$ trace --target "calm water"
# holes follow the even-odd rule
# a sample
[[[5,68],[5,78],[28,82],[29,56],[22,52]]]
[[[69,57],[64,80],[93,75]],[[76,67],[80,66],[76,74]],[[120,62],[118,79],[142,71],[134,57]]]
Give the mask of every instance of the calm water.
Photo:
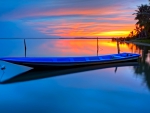
[[[96,68],[92,70],[80,71],[76,71],[76,73],[67,72],[64,75],[58,74],[52,74],[56,72],[51,71],[47,72],[32,72],[25,73],[25,76],[30,77],[25,79],[23,77],[23,82],[15,82],[3,84],[0,85],[0,113],[20,113],[24,112],[49,113],[111,113],[149,113],[150,109],[149,105],[150,103],[150,55],[149,53],[150,47],[141,46],[130,44],[120,44],[121,52],[125,52],[140,53],[141,57],[138,66],[128,66],[104,68]],[[26,40],[27,46],[27,56],[87,56],[97,55],[97,49],[96,40]],[[0,57],[13,56],[24,56],[24,49],[23,40],[1,40],[0,43],[1,46],[0,51]],[[7,66],[5,71],[0,70],[1,77],[1,81],[3,81],[30,70],[30,68],[0,61],[0,64]],[[116,43],[108,40],[99,40],[99,55],[117,53]],[[34,76],[34,80],[29,79],[33,74],[39,76],[45,76],[45,78],[38,79]],[[49,74],[54,77],[51,77],[44,74]],[[53,76],[55,75],[60,75],[58,76]]]

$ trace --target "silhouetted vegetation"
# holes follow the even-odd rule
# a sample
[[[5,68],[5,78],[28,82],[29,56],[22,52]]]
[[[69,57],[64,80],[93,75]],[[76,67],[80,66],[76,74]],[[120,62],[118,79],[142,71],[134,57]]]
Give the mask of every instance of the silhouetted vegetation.
[[[121,41],[125,41],[127,39],[124,37],[119,37],[117,38],[112,38],[112,41],[118,41],[116,40]]]
[[[150,91],[150,50],[149,52],[150,48],[149,46],[145,46],[137,45],[130,43],[121,43],[123,44],[127,44],[127,45],[131,51],[132,53],[136,53],[141,54],[141,57],[139,59],[139,66],[137,67],[132,68],[134,69],[134,73],[138,76],[141,76],[143,78],[143,82],[146,83],[146,84]]]
[[[126,40],[137,39],[150,39],[150,5],[145,4],[145,5],[142,4],[136,8],[138,9],[134,11],[136,12],[132,14],[135,15],[135,20],[137,21],[135,25],[135,29],[132,31],[130,33],[126,38]],[[149,1],[150,3],[150,0]]]

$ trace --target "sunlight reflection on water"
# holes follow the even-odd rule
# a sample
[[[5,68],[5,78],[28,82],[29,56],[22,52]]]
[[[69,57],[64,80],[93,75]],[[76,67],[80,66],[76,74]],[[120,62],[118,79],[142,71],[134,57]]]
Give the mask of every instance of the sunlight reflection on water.
[[[13,112],[21,112],[22,110],[26,112],[32,111],[33,112],[43,112],[47,113],[52,112],[58,113],[63,112],[68,113],[73,112],[71,113],[83,112],[88,113],[95,112],[93,113],[106,112],[119,112],[123,113],[140,112],[148,113],[150,101],[150,95],[148,86],[149,80],[146,74],[149,70],[148,69],[143,72],[141,66],[147,67],[148,65],[141,62],[139,67],[129,66],[122,67],[118,67],[116,73],[115,71],[116,67],[109,68],[105,69],[98,69],[90,71],[81,72],[63,75],[62,76],[50,77],[48,78],[9,84],[1,84],[0,87],[1,92],[0,95],[0,108],[2,113]],[[97,50],[96,40],[26,40],[27,44],[27,56],[78,56],[89,56],[97,54]],[[16,40],[6,41],[4,40],[0,42],[5,49],[0,48],[1,53],[0,54],[2,56],[24,56],[24,49],[22,40]],[[3,62],[1,60],[0,64],[4,64],[6,67],[5,73],[2,79],[6,79],[16,75],[23,72],[30,70],[30,68],[9,63]],[[103,50],[99,50],[99,55],[106,54],[117,53],[116,42],[112,42],[107,40],[99,40],[99,47]],[[131,52],[135,50],[133,46],[134,45],[120,44],[121,51],[127,52]],[[141,53],[139,49],[135,51]],[[141,47],[138,48],[141,49]]]

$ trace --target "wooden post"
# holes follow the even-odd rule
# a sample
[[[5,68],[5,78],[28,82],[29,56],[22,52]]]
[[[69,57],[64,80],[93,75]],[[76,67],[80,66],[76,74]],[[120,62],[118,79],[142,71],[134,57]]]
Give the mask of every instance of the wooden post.
[[[24,44],[25,54],[25,58],[26,56],[26,42],[24,38]]]
[[[119,40],[117,38],[117,46],[118,54],[120,54],[120,49],[119,44]]]
[[[99,48],[98,43],[98,36],[97,38],[97,57],[98,55]]]
[[[117,71],[117,67],[115,67],[115,74]]]

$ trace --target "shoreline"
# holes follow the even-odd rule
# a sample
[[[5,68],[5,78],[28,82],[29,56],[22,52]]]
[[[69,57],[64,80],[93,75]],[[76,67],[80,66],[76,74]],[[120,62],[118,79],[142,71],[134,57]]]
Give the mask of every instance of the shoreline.
[[[137,45],[150,46],[150,44],[138,42],[132,41],[124,41],[127,43],[132,43]]]

